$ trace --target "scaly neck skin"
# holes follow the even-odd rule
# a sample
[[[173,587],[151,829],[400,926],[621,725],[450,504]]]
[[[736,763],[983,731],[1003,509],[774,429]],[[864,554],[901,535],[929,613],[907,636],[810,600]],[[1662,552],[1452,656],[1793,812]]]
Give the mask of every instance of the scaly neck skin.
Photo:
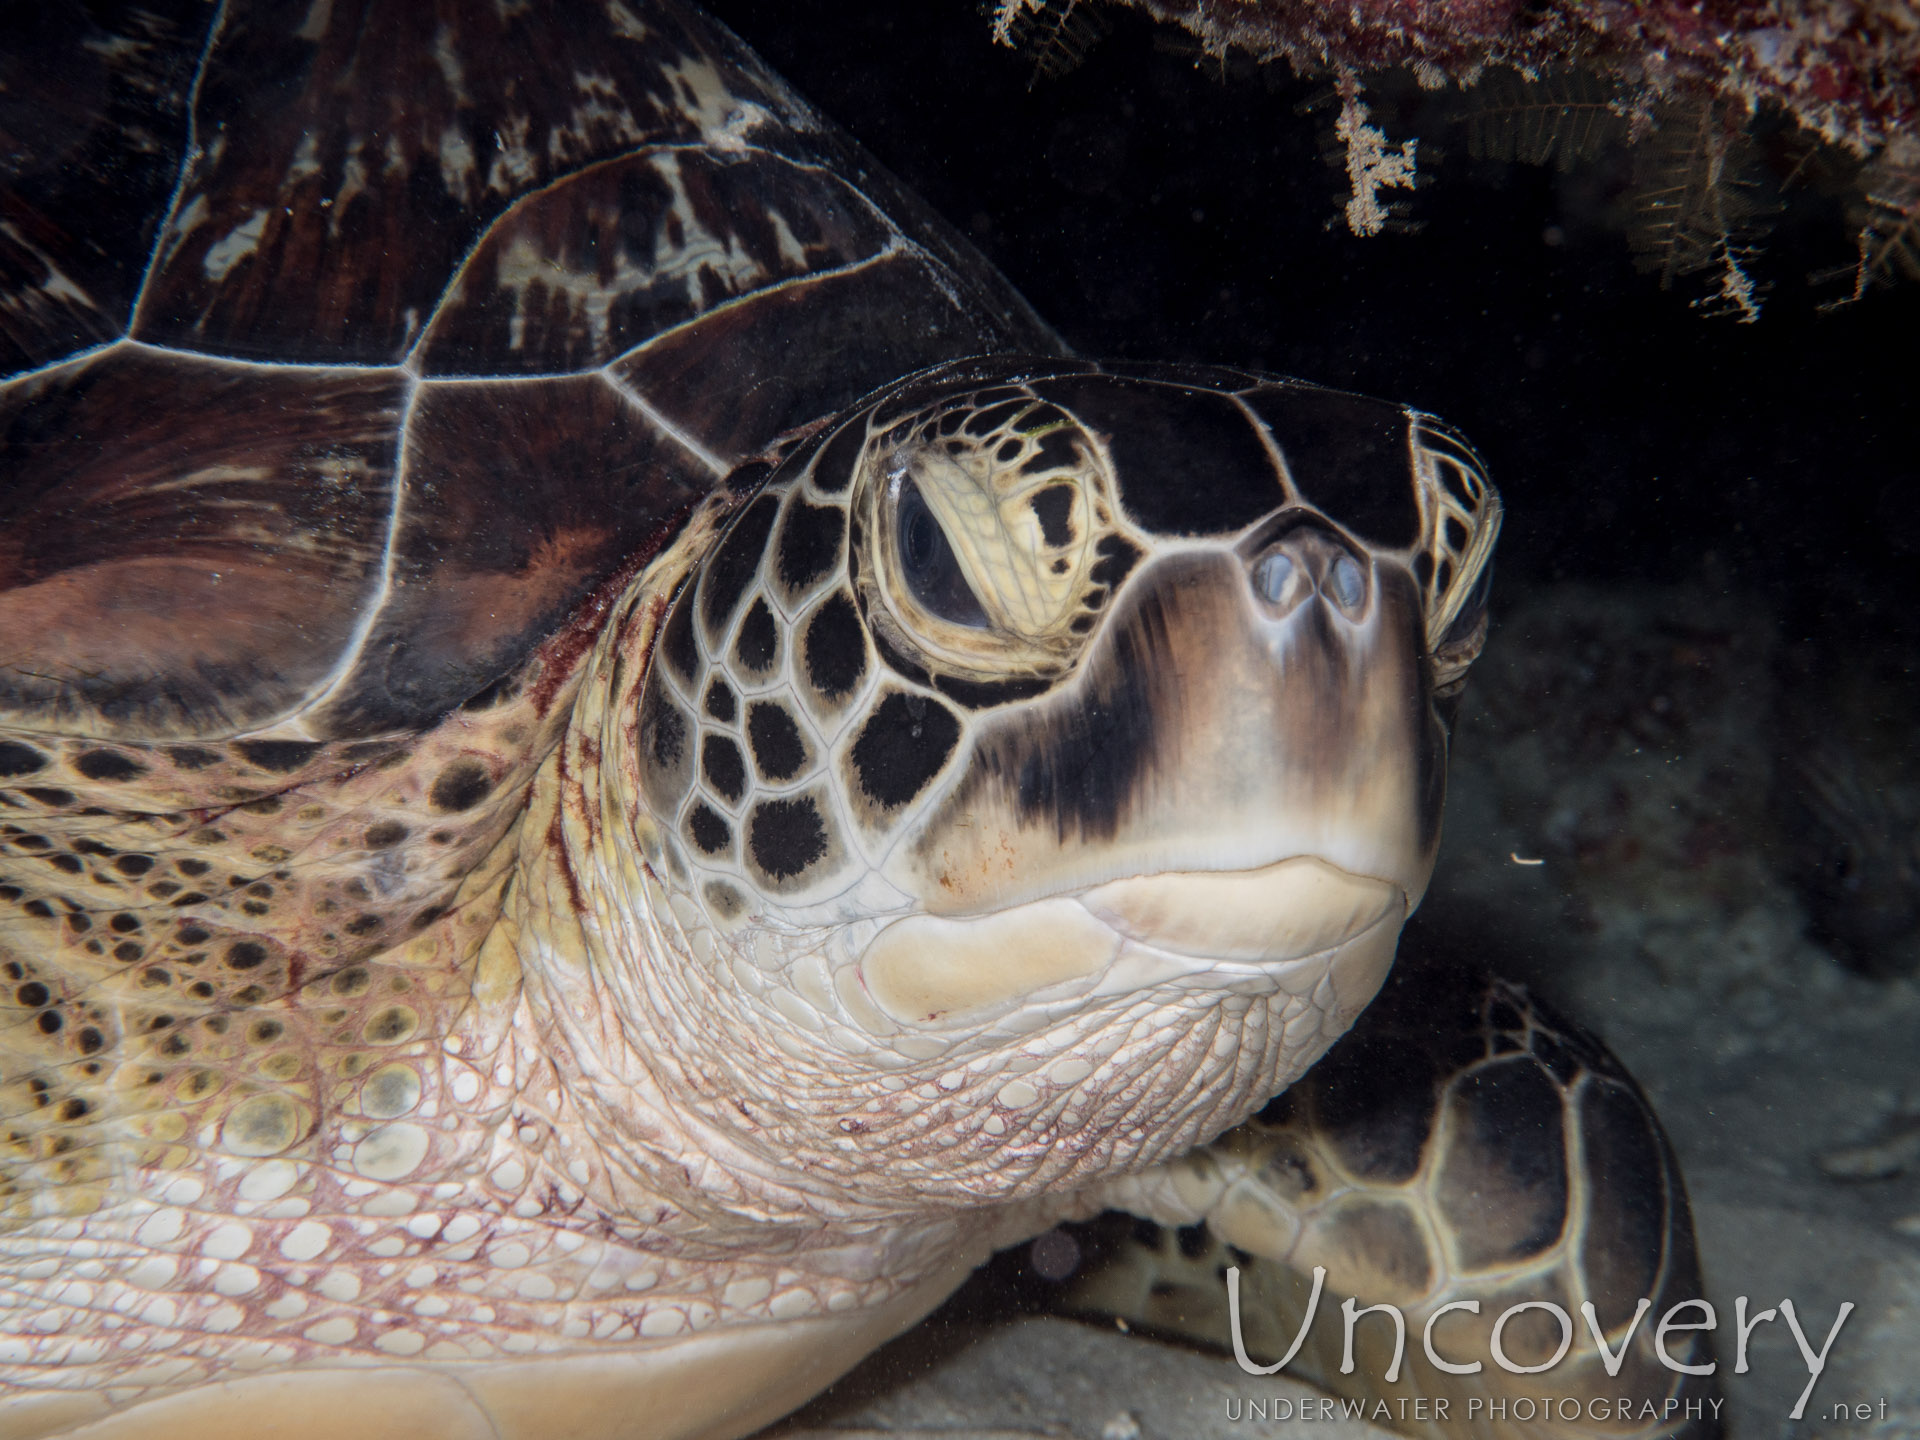
[[[776,1047],[768,1037],[784,1018],[747,1012],[739,992],[689,961],[662,887],[649,876],[621,817],[599,802],[601,760],[582,719],[598,706],[587,699],[567,740],[538,778],[523,833],[521,871],[504,916],[523,971],[522,1052],[558,1080],[552,1144],[565,1150],[543,1158],[547,1166],[591,1175],[588,1198],[608,1213],[643,1225],[646,1248],[702,1256],[856,1251],[828,1264],[909,1281],[968,1247],[987,1253],[1003,1228],[1030,1229],[1021,1219],[873,1201],[861,1182],[882,1159],[859,1160],[857,1130],[846,1133],[846,1159],[825,1171],[812,1168],[797,1150],[791,1107],[808,1103],[854,1110],[859,1097]]]
[[[724,967],[699,964],[636,843],[631,727],[633,696],[669,596],[710,541],[703,514],[622,600],[593,657],[564,742],[538,775],[521,835],[519,868],[499,932],[519,965],[521,996],[515,1022],[521,1094],[550,1111],[535,1164],[584,1187],[589,1204],[634,1227],[636,1244],[657,1254],[720,1261],[745,1253],[854,1278],[875,1277],[900,1285],[1043,1228],[1065,1207],[929,1205],[882,1193],[888,1156],[864,1153],[858,1106],[879,1087],[877,1073],[848,1082],[846,1056],[829,1052],[797,1059],[773,1042],[792,1022],[742,993]],[[843,1118],[829,1156],[810,1154],[806,1135]]]
[[[868,1033],[833,999],[843,926],[798,926],[771,912],[724,933],[643,856],[646,816],[639,800],[633,719],[655,630],[698,545],[680,545],[642,580],[602,636],[564,744],[540,775],[523,832],[520,874],[505,915],[524,978],[525,1033],[556,1079],[555,1164],[580,1180],[594,1204],[644,1223],[649,1248],[671,1246],[686,1254],[835,1252],[842,1262],[907,1281],[963,1249],[985,1250],[1097,1206],[1079,1196],[1110,1176],[1167,1160],[1238,1120],[1281,1076],[1293,996],[1160,987],[1113,995],[1069,994],[964,1032],[903,1037]]]

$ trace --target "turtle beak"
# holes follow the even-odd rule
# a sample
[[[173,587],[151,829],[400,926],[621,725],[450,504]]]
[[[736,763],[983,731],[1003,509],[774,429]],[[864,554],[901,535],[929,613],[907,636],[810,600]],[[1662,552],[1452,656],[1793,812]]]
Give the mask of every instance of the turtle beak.
[[[916,845],[896,858],[895,881],[920,894],[932,914],[975,915],[1051,895],[1080,894],[1112,881],[1170,873],[1258,870],[1295,857],[1312,857],[1348,874],[1384,882],[1416,905],[1432,869],[1444,789],[1445,733],[1433,711],[1424,659],[1419,594],[1404,566],[1361,550],[1303,511],[1281,511],[1234,549],[1176,552],[1143,568],[1122,594],[1073,681],[1038,700],[983,717],[964,777],[929,818]]]

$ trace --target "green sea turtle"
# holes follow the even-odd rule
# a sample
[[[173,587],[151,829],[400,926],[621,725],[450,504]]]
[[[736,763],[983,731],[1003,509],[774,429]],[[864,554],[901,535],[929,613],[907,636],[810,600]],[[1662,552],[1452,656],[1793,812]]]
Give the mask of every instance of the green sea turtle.
[[[1519,991],[1453,987],[1392,1009],[1294,1111],[1221,1136],[1307,1070],[1374,996],[1436,853],[1450,709],[1481,640],[1499,501],[1463,440],[1405,407],[1240,371],[1080,362],[989,267],[714,24],[682,4],[429,6],[386,0],[9,11],[0,58],[0,965],[6,973],[0,1180],[0,1434],[733,1437],[781,1414],[936,1304],[993,1249],[1115,1203],[1243,1250],[1258,1346],[1299,1266],[1420,1310],[1477,1293],[1601,1300],[1617,1343],[1636,1296],[1692,1286],[1691,1227],[1663,1141],[1632,1085],[1586,1042],[1564,1042]],[[1696,1382],[1654,1366],[1643,1326],[1618,1389],[1652,1401]],[[1164,1258],[1136,1311],[1191,1277],[1192,1244]],[[1559,1377],[1600,1373],[1584,1338]]]

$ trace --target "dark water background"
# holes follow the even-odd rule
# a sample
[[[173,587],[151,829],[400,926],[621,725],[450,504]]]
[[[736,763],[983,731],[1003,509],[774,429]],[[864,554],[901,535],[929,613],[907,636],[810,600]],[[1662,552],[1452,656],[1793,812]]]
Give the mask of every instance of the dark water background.
[[[1912,411],[1920,368],[1920,285],[1882,292],[1835,314],[1815,310],[1845,285],[1809,286],[1808,273],[1849,263],[1854,252],[1837,204],[1805,188],[1791,195],[1755,278],[1772,283],[1759,325],[1706,318],[1687,304],[1704,292],[1703,276],[1667,291],[1639,272],[1612,216],[1629,198],[1620,156],[1572,173],[1471,159],[1464,126],[1446,121],[1444,96],[1422,107],[1421,169],[1436,179],[1410,200],[1419,233],[1355,239],[1338,219],[1345,178],[1321,159],[1334,111],[1299,112],[1326,82],[1300,82],[1282,67],[1231,66],[1225,80],[1175,33],[1122,10],[1074,73],[1034,83],[1033,61],[990,43],[990,18],[966,0],[797,5],[788,0],[722,0],[711,7],[808,96],[962,228],[1076,347],[1089,354],[1246,364],[1411,402],[1458,424],[1480,447],[1509,503],[1501,575],[1513,580],[1719,577],[1766,594],[1791,632],[1839,636],[1910,628],[1920,594],[1920,453]]]

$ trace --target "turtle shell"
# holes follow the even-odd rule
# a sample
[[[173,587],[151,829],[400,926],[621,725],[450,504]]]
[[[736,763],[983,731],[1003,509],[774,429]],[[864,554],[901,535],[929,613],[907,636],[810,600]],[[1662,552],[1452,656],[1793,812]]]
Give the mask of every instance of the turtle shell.
[[[983,260],[792,94],[734,37],[699,13],[675,5],[426,5],[407,0],[167,0],[105,20],[106,7],[14,7],[0,52],[0,728],[136,744],[242,738],[299,744],[420,730],[512,670],[633,555],[656,543],[718,480],[780,436],[898,375],[957,355],[1059,343]]]

